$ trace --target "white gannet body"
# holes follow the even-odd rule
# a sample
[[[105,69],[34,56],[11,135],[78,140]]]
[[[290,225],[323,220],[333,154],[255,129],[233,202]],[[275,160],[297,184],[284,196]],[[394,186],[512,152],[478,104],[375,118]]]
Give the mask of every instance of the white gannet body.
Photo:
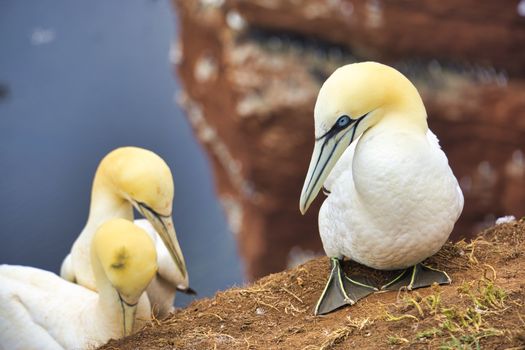
[[[463,207],[462,193],[434,134],[429,130],[424,135],[412,135],[401,130],[393,131],[373,128],[356,142],[355,154],[349,147],[335,166],[342,172],[329,176],[324,187],[331,192],[323,203],[319,213],[319,230],[326,254],[331,257],[346,257],[375,269],[388,270],[402,269],[415,265],[438,251],[446,241]]]
[[[173,179],[169,167],[159,156],[150,151],[135,147],[123,147],[115,150],[106,155],[97,169],[93,183],[90,211],[87,223],[73,245],[70,255],[66,256],[61,267],[61,277],[96,291],[91,264],[89,257],[92,237],[97,228],[108,219],[117,218],[122,218],[133,221],[133,206],[151,223],[162,240],[173,261],[175,269],[168,282],[174,283],[174,288],[183,291],[189,290],[189,281],[183,256],[176,235],[171,216],[174,191]],[[148,289],[148,295],[151,300],[159,300],[160,296],[149,295],[152,290]],[[171,310],[157,309],[160,314],[166,315]]]
[[[0,265],[0,349],[11,350],[54,349],[79,349],[94,348],[103,344],[110,339],[117,339],[138,329],[137,320],[150,318],[150,305],[144,291],[156,272],[156,255],[153,243],[145,232],[128,221],[121,219],[106,222],[97,232],[93,240],[92,255],[95,279],[99,293],[69,282],[50,272],[34,268],[22,266]]]
[[[315,107],[315,125],[316,143],[301,196],[300,209],[304,213],[323,185],[330,193],[322,205],[319,215],[319,229],[326,254],[333,259],[332,275],[316,308],[316,313],[325,313],[345,304],[351,304],[377,289],[344,276],[339,266],[341,258],[346,257],[376,269],[391,270],[414,267],[410,273],[403,273],[383,289],[391,289],[404,286],[410,289],[429,285],[433,282],[447,283],[451,280],[442,272],[422,266],[420,262],[437,252],[447,240],[463,208],[463,195],[435,136],[428,128],[425,108],[415,87],[401,73],[390,67],[372,61],[344,66],[335,71],[322,86]],[[341,291],[333,294],[331,284]],[[341,283],[332,282],[339,279]]]

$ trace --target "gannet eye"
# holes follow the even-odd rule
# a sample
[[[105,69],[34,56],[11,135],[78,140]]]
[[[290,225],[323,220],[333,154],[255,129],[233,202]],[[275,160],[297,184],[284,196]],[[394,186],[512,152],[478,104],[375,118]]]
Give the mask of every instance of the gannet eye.
[[[347,115],[342,115],[344,116],[339,117],[336,123],[337,127],[339,128],[343,128],[349,125],[351,120]]]

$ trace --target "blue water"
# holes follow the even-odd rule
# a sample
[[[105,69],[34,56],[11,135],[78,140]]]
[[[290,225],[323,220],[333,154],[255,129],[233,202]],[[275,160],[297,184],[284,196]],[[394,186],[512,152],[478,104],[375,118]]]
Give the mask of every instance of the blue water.
[[[34,0],[0,0],[0,148],[0,263],[28,265],[58,272],[62,260],[85,223],[88,212],[91,181],[98,162],[109,151],[119,146],[134,145],[150,149],[162,156],[172,169],[176,185],[173,215],[179,239],[187,262],[192,287],[202,296],[210,296],[217,290],[241,283],[243,270],[236,249],[236,243],[228,229],[221,209],[215,196],[209,164],[203,151],[194,138],[181,110],[174,102],[174,93],[180,88],[174,78],[168,59],[169,43],[176,39],[176,17],[168,0]],[[177,305],[186,305],[191,298],[183,296],[177,298]]]

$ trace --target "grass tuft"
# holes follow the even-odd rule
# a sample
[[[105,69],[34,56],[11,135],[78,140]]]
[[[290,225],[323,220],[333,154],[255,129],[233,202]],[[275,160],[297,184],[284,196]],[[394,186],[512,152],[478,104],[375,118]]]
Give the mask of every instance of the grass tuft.
[[[501,336],[505,332],[492,326],[487,320],[487,316],[502,312],[506,307],[507,292],[495,283],[496,271],[488,264],[485,269],[478,280],[464,283],[457,288],[458,295],[464,299],[464,303],[459,303],[447,305],[442,299],[440,290],[438,286],[433,287],[433,292],[425,297],[416,292],[407,293],[400,298],[400,303],[396,306],[401,310],[400,314],[386,312],[385,320],[391,322],[397,322],[408,319],[423,324],[431,323],[431,326],[413,335],[413,341],[430,341],[438,338],[442,341],[440,349],[479,349],[480,339],[496,336]],[[399,336],[392,336],[388,338],[388,343],[392,345],[400,345],[399,339],[406,339]],[[476,259],[472,254],[471,259]]]
[[[401,345],[406,344],[410,342],[408,339],[402,337],[396,336],[389,336],[387,340],[387,343],[390,345]]]
[[[440,328],[434,327],[431,328],[417,333],[415,337],[416,340],[429,339],[433,338],[442,334],[443,332]]]

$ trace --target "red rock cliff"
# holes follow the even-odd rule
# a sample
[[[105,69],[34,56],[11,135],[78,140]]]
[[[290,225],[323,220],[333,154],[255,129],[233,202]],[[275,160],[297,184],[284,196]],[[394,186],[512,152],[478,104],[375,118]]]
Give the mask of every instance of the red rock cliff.
[[[171,54],[185,90],[179,98],[197,135],[212,159],[218,191],[233,231],[237,236],[250,279],[283,269],[305,254],[321,251],[317,228],[317,212],[320,199],[303,218],[298,211],[299,196],[313,146],[313,106],[320,85],[337,66],[357,61],[377,60],[394,66],[407,75],[417,86],[426,103],[430,126],[438,136],[464,191],[466,201],[463,214],[453,233],[454,237],[466,236],[503,214],[523,215],[525,210],[525,18],[519,15],[518,1],[499,2],[408,0],[396,1],[362,0],[174,0],[180,24],[180,39]]]

